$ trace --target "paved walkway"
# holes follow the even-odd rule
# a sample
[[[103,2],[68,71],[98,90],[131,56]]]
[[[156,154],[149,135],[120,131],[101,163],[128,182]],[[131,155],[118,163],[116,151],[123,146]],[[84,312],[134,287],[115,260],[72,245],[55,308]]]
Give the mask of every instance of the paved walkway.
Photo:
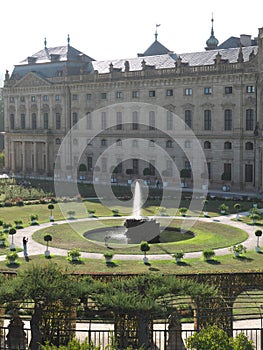
[[[35,255],[44,254],[46,247],[45,243],[41,244],[33,240],[32,237],[33,233],[40,229],[52,227],[52,226],[67,223],[72,223],[72,220],[62,220],[51,223],[49,222],[35,226],[31,226],[18,230],[14,237],[15,246],[22,248],[22,240],[23,236],[28,237],[28,252],[29,256]],[[256,227],[252,225],[248,225],[239,221],[233,221],[232,219],[236,217],[236,214],[230,214],[232,215],[220,216],[212,218],[197,218],[201,221],[212,222],[217,222],[240,228],[248,233],[248,238],[243,243],[248,250],[254,249],[256,245],[256,239],[255,234]],[[117,260],[141,260],[143,255],[134,255],[114,254],[114,258]],[[169,260],[174,258],[169,254],[154,254],[156,255],[147,254],[149,260]],[[52,255],[67,256],[67,250],[53,247],[49,247],[49,250]],[[95,253],[81,252],[81,257],[86,258],[100,259],[104,257],[102,253]],[[185,253],[185,258],[201,257],[203,252],[192,252],[190,253]],[[223,248],[221,249],[215,249],[216,256],[220,255],[229,254],[229,248]],[[73,222],[90,221],[94,221],[94,218],[86,218],[82,219],[77,219]],[[247,216],[249,212],[244,212],[239,214],[242,216]],[[98,220],[109,219],[108,217],[103,218],[101,216]],[[0,256],[0,260],[5,260],[5,256]],[[194,220],[194,217],[188,217],[187,220]],[[23,257],[23,251],[18,254]],[[183,217],[172,217],[181,219]],[[114,220],[114,217],[110,218]]]

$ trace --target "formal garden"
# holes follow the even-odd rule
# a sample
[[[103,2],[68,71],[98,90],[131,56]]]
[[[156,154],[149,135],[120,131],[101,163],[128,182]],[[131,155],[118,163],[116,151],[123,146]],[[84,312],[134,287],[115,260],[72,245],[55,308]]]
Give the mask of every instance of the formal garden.
[[[57,198],[52,190],[35,186],[25,181],[18,185],[12,181],[1,184],[0,209],[0,225],[1,232],[0,265],[2,280],[0,294],[2,305],[2,345],[10,347],[10,325],[19,325],[22,330],[19,348],[39,349],[39,343],[48,350],[63,347],[89,349],[154,349],[153,344],[160,349],[214,349],[209,342],[212,333],[225,346],[217,349],[253,349],[250,338],[259,349],[260,329],[255,329],[252,336],[239,332],[234,334],[228,320],[253,318],[260,320],[263,302],[262,283],[261,227],[263,223],[260,209],[262,201],[252,198],[223,198],[209,197],[202,199],[203,209],[195,209],[195,200],[188,194],[184,195],[178,207],[174,207],[173,195],[167,202],[167,207],[160,207],[160,193],[153,191],[142,209],[142,216],[156,217],[164,228],[168,219],[169,225],[160,234],[158,243],[141,242],[137,244],[119,244],[109,239],[105,240],[105,229],[122,227],[126,214],[125,206],[105,207],[94,195],[88,198],[81,195]],[[248,296],[249,277],[243,286],[246,297],[238,307],[230,303],[228,307],[221,302],[222,294],[218,293],[218,277],[211,283],[196,283],[196,276],[246,276],[254,273],[258,281],[254,286],[254,294]],[[82,322],[86,324],[110,324],[113,328],[106,327],[103,331],[85,331],[81,341],[76,338],[76,325]],[[29,236],[28,247],[29,256],[23,256],[22,239],[24,235]],[[118,189],[120,197],[125,201],[129,196],[129,189]],[[189,229],[178,230],[186,220],[194,222]],[[182,324],[193,324],[193,329],[188,333],[182,330]],[[245,243],[253,232],[253,244],[246,248]],[[38,245],[39,251],[29,254],[33,243]],[[240,300],[238,295],[243,295],[241,288],[233,299]],[[214,316],[206,310],[217,310]],[[252,300],[257,306],[251,311]],[[85,213],[77,208],[85,206]],[[58,254],[56,249],[62,249],[63,254]],[[6,322],[9,318],[10,324],[7,330]],[[199,328],[204,331],[195,333]],[[99,237],[100,229],[104,233]],[[209,323],[215,326],[209,329]],[[60,209],[63,202],[63,213]],[[224,333],[221,328],[224,323]]]

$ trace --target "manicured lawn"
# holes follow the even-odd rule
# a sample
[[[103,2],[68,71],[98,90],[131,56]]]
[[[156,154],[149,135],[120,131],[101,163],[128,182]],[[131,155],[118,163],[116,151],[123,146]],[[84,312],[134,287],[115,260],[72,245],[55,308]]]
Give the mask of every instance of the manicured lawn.
[[[193,238],[182,241],[157,244],[151,244],[150,254],[163,254],[165,253],[172,254],[179,250],[186,252],[201,251],[205,249],[214,249],[231,246],[244,241],[247,237],[247,233],[240,229],[218,223],[196,221],[190,229],[195,235]],[[33,238],[36,241],[43,244],[44,240],[43,236],[47,233],[51,234],[53,238],[49,245],[69,250],[73,248],[78,248],[82,251],[91,252],[101,252],[104,247],[104,241],[100,244],[82,237],[84,232],[97,228],[108,226],[123,226],[123,219],[99,221],[95,219],[94,220],[83,222],[75,222],[73,221],[69,224],[64,224],[51,227],[47,229],[41,229],[34,233]],[[139,245],[112,245],[112,251],[117,253],[134,254],[142,254]],[[169,227],[180,227],[183,221],[179,219],[173,219]],[[165,220],[163,217],[163,223]]]
[[[100,259],[87,259],[81,258],[81,263],[73,264],[68,261],[66,257],[54,256],[48,261],[44,256],[44,251],[42,255],[34,256],[30,257],[29,263],[22,258],[18,259],[20,266],[7,267],[3,261],[0,262],[0,269],[2,270],[16,271],[28,268],[29,264],[46,264],[51,262],[56,263],[63,267],[66,267],[70,273],[90,273],[94,274],[98,273],[107,274],[115,273],[126,274],[151,273],[155,272],[167,274],[184,274],[207,273],[243,272],[262,271],[262,254],[256,253],[253,251],[248,251],[243,258],[236,258],[230,254],[222,256],[216,256],[212,261],[208,262],[204,261],[203,258],[183,259],[181,263],[177,263],[173,260],[166,261],[160,260],[149,260],[149,265],[145,265],[142,260],[114,260],[114,256],[111,265],[106,265],[104,257]]]

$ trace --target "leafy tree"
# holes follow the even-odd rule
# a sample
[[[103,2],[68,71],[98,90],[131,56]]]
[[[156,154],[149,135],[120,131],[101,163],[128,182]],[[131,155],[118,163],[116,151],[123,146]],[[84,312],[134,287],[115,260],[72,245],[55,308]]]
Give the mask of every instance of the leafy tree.
[[[151,275],[138,275],[128,279],[114,280],[100,287],[96,286],[94,297],[95,302],[101,309],[105,308],[114,313],[116,320],[130,320],[130,323],[126,324],[122,323],[123,329],[117,331],[124,336],[119,339],[119,347],[125,348],[125,329],[132,329],[132,325],[137,322],[137,328],[132,330],[137,333],[138,344],[133,344],[138,347],[143,346],[147,349],[151,344],[151,330],[150,323],[156,315],[166,317],[172,313],[175,307],[168,296],[175,295],[188,295],[192,296],[193,300],[198,300],[203,297],[206,301],[210,296],[216,295],[216,290],[212,287],[186,280],[181,280],[177,279],[173,276]]]
[[[144,251],[144,257],[146,258],[147,251],[151,250],[150,249],[150,246],[148,242],[144,241],[142,241],[140,245],[140,248],[143,253]]]
[[[255,235],[257,238],[257,247],[259,247],[259,240],[262,235],[262,231],[261,230],[257,230],[255,231]]]
[[[34,303],[34,311],[30,322],[31,332],[31,340],[29,346],[31,350],[39,350],[39,344],[44,344],[44,342],[48,340],[53,341],[49,338],[49,334],[45,334],[45,330],[42,323],[44,314],[43,312],[55,304],[57,308],[59,307],[65,309],[70,308],[80,293],[79,289],[82,284],[77,284],[74,278],[61,269],[56,264],[50,263],[44,266],[33,265],[26,270],[22,271],[15,277],[6,280],[0,287],[0,300],[1,304],[8,302],[21,302],[25,300],[32,300]],[[60,335],[62,335],[63,325],[62,327],[62,320],[59,325]],[[53,332],[55,327],[52,323],[52,318],[49,321],[49,327],[53,328]]]
[[[48,250],[48,245],[50,241],[51,243],[52,239],[52,235],[51,235],[47,233],[47,234],[44,235],[44,240],[46,243],[46,250]]]

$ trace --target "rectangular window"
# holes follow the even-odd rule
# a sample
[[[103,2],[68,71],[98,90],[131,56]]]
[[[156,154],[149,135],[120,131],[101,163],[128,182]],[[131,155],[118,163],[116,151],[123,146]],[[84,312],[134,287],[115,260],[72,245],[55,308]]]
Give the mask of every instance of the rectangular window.
[[[155,130],[155,113],[154,111],[150,111],[149,114],[149,130]]]
[[[116,125],[117,123],[116,128],[118,130],[122,130],[122,112],[117,112],[116,117],[116,123],[117,121]]]
[[[204,113],[204,130],[211,130],[211,110],[205,110]]]
[[[104,131],[107,127],[106,114],[106,112],[101,112],[101,127]]]
[[[61,129],[61,117],[60,113],[56,113],[56,128],[57,130]]]
[[[78,117],[77,112],[73,112],[72,119],[73,128],[76,129],[77,129]]]
[[[205,87],[204,89],[204,93],[205,95],[209,95],[212,94],[212,88],[210,87]]]
[[[14,129],[15,127],[15,123],[14,114],[11,114],[10,117],[10,129]]]
[[[137,159],[132,159],[133,173],[134,174],[138,174],[139,168],[139,160]]]
[[[232,86],[228,86],[226,87],[225,88],[225,94],[232,94]]]
[[[149,164],[148,162],[149,171],[151,176],[155,176],[156,172],[155,171],[155,160],[150,160]]]
[[[169,89],[167,90],[166,91],[166,96],[173,96],[173,89]]]
[[[224,167],[223,178],[224,181],[231,181],[232,177],[232,168],[231,163],[224,163]]]
[[[32,129],[36,129],[37,127],[37,120],[36,115],[34,112],[31,116],[31,125]]]
[[[61,95],[57,94],[56,93],[55,98],[56,101],[60,101],[60,96]]]
[[[254,130],[254,110],[252,109],[247,109],[246,112],[246,129],[247,131]]]
[[[118,158],[116,164],[117,162],[117,165],[114,170],[114,173],[118,173],[119,174],[123,172],[123,166],[122,159]]]
[[[36,100],[36,96],[31,96],[31,102],[35,102]]]
[[[107,140],[106,139],[102,139],[101,142],[101,147],[107,147]]]
[[[136,111],[135,110],[132,114],[132,130],[138,130],[138,112]]]
[[[186,110],[185,113],[185,123],[187,127],[192,128],[192,111],[190,110]]]
[[[25,97],[23,96],[20,97],[20,102],[25,102]]]
[[[186,88],[184,91],[185,96],[191,96],[192,94],[192,88]]]
[[[232,130],[232,111],[231,109],[227,109],[225,110],[224,123],[224,130],[228,131]]]
[[[123,97],[123,92],[119,91],[117,91],[116,94],[116,99],[122,99]]]
[[[173,167],[172,162],[171,160],[167,160],[166,163],[166,172],[167,176],[171,177],[172,175],[173,177]]]
[[[168,111],[167,110],[166,123],[167,130],[172,130],[173,128],[173,117],[172,112]]]
[[[92,97],[92,94],[88,93],[86,96],[87,101],[91,101]]]
[[[44,113],[44,129],[48,129],[48,113]]]
[[[107,171],[107,158],[103,157],[102,159],[101,157],[101,169],[103,173],[106,173]]]
[[[25,121],[25,114],[21,114],[20,118],[21,124],[21,129],[25,129],[26,126]]]
[[[205,164],[207,165],[208,179],[211,179],[211,164],[212,163],[208,162]]]
[[[77,94],[73,94],[72,97],[73,100],[78,100],[78,95]]]
[[[14,98],[15,97],[11,96],[10,95],[9,100],[10,103],[14,103]]]
[[[86,117],[87,119],[87,129],[90,130],[92,129],[92,114],[91,113],[87,113]]]
[[[155,97],[156,96],[155,91],[156,90],[150,90],[149,93],[149,97]]]
[[[100,97],[101,95],[101,99],[107,99],[107,93],[101,93]]]
[[[91,156],[88,156],[87,159],[87,171],[90,171],[88,172],[92,171],[93,165],[93,161]]]
[[[43,97],[43,101],[45,101],[45,102],[49,100],[48,95],[44,95]]]
[[[255,93],[255,86],[251,85],[252,86],[247,86],[246,88],[246,92],[249,93]]]
[[[139,91],[135,90],[137,91],[132,91],[132,98],[139,98]]]
[[[251,164],[245,164],[245,182],[253,182],[253,165]]]

